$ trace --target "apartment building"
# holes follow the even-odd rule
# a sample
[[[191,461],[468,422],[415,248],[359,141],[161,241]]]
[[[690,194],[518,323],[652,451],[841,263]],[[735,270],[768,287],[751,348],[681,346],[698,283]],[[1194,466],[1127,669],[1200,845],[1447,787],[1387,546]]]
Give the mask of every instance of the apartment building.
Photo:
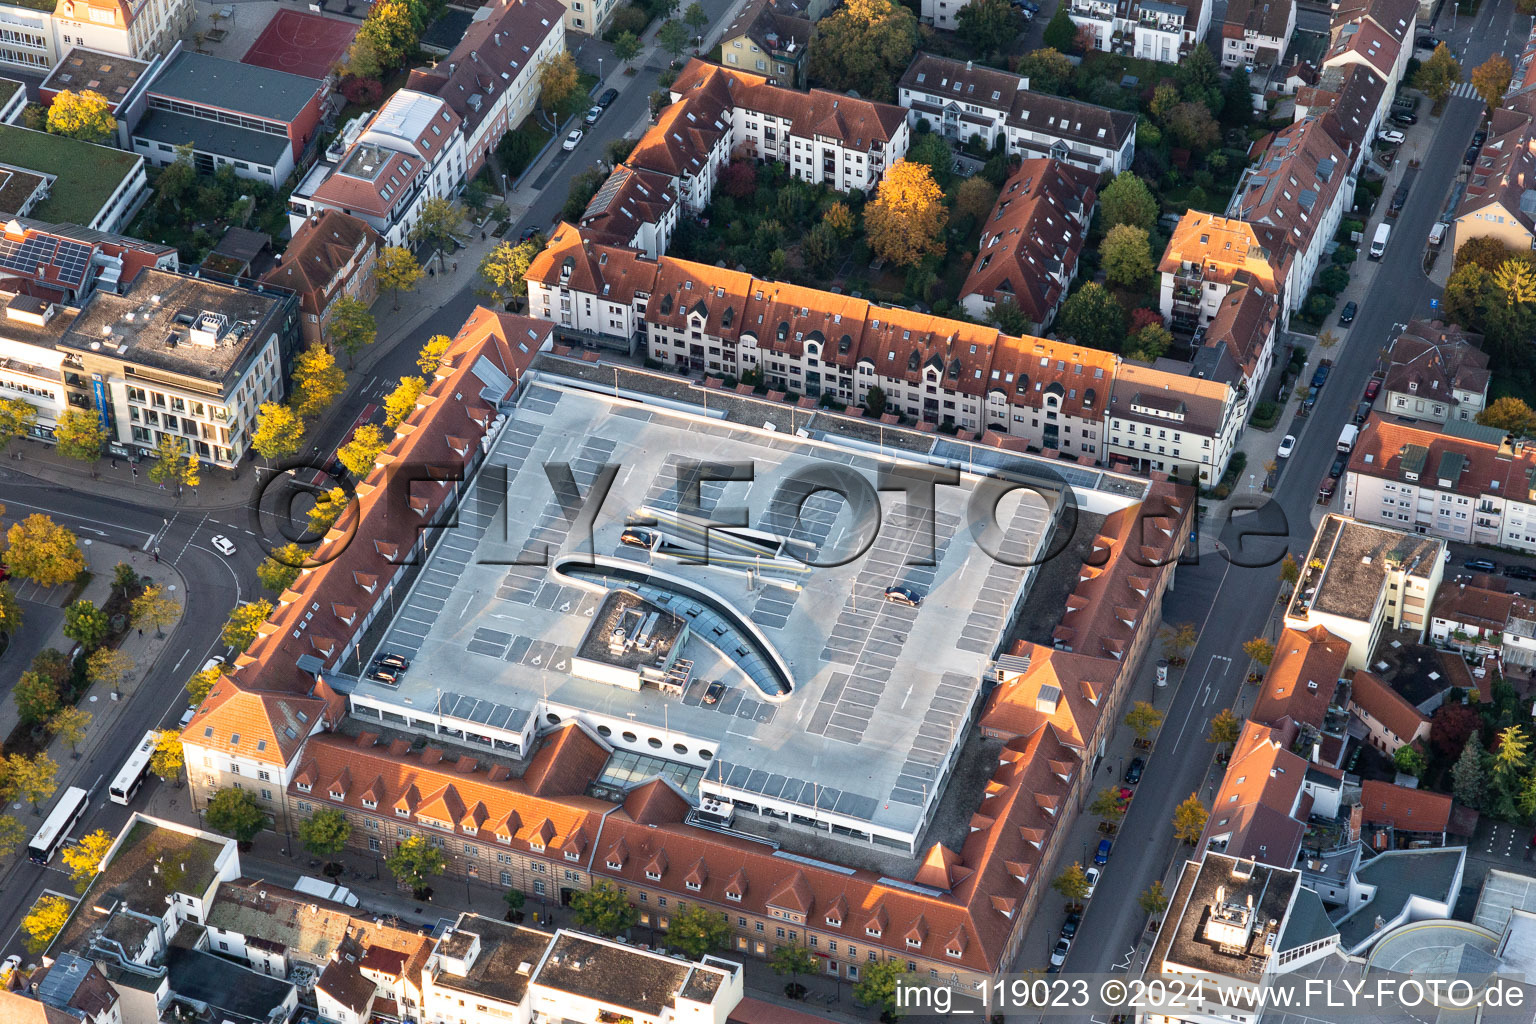
[[[540,65],[566,50],[566,21],[560,0],[499,0],[491,5],[479,8],[471,25],[452,51],[430,68],[412,70],[406,88],[442,98],[459,118],[465,142],[465,179],[476,177],[505,133],[516,128],[533,111],[539,95],[538,72]]]
[[[1274,658],[1268,667],[1249,715],[1252,721],[1277,729],[1320,732],[1327,727],[1331,708],[1343,709],[1348,703],[1348,685],[1344,677],[1349,651],[1349,643],[1330,633],[1321,625],[1304,631],[1287,627],[1276,638]],[[1343,752],[1343,736],[1340,728],[1336,749],[1319,752],[1325,763],[1334,764]]]
[[[1278,296],[1243,278],[1232,283],[1207,325],[1203,342],[1193,353],[1192,376],[1227,384],[1237,393],[1240,420],[1245,421],[1254,397],[1260,393],[1274,362],[1275,344],[1281,312]]]
[[[1385,79],[1387,86],[1381,101],[1384,114],[1402,81],[1414,50],[1415,29],[1418,22],[1418,0],[1341,0],[1331,19],[1329,44],[1322,61],[1323,67],[1366,64]]]
[[[1137,58],[1177,64],[1195,46],[1202,44],[1210,23],[1211,5],[1202,0],[1071,0],[1069,14],[1074,24],[1090,32],[1095,48],[1104,51],[1126,52]]]
[[[1159,262],[1160,286],[1160,310],[1165,320],[1190,328],[1209,325],[1234,287],[1248,287],[1280,298],[1286,313],[1293,307],[1286,294],[1291,249],[1271,229],[1237,219],[1191,210],[1181,217]]]
[[[1391,345],[1390,361],[1382,387],[1384,411],[1393,415],[1436,424],[1473,422],[1487,404],[1490,376],[1488,355],[1481,350],[1482,336],[1439,321],[1416,320],[1409,323]]]
[[[56,3],[33,3],[16,1],[0,4],[0,62],[35,73],[48,71],[72,48],[78,46],[104,53],[146,61],[172,49],[189,30],[196,14],[193,0],[139,0],[138,4],[115,0],[60,0]]]
[[[334,164],[318,163],[295,189],[290,199],[290,227],[297,232],[305,220],[324,209],[334,209],[365,221],[389,246],[405,245],[427,198],[450,198],[465,178],[466,160],[462,121],[442,97],[403,88],[392,95]]]
[[[651,359],[680,372],[736,375],[760,369],[769,385],[815,398],[828,393],[849,404],[861,403],[871,387],[883,389],[889,409],[936,424],[949,422],[966,431],[990,430],[1025,440],[1030,446],[1100,460],[1104,409],[1117,365],[1114,355],[1062,342],[1004,336],[995,328],[876,305],[863,300],[664,256],[654,261],[635,251],[593,242],[582,229],[563,224],[527,271],[531,314],[575,333],[606,336],[626,346],[637,339]]]
[[[1373,673],[1361,669],[1355,673],[1351,682],[1350,712],[1367,730],[1366,742],[1390,758],[1402,745],[1423,744],[1429,741],[1430,719]],[[1442,586],[1442,593],[1451,588]]]
[[[1222,26],[1221,64],[1226,67],[1251,71],[1259,67],[1270,68],[1278,67],[1289,45],[1296,21],[1296,0],[1229,0]]]
[[[1536,221],[1526,197],[1536,186],[1536,103],[1536,93],[1526,92],[1512,98],[1493,112],[1487,125],[1488,137],[1477,155],[1455,215],[1454,246],[1474,238],[1492,238],[1515,250],[1523,252],[1536,247]]]
[[[1298,121],[1313,116],[1320,119],[1324,128],[1350,157],[1349,167],[1352,174],[1357,174],[1371,150],[1384,113],[1383,97],[1388,96],[1386,79],[1367,63],[1325,66],[1314,84],[1298,88],[1295,95],[1295,116]]]
[[[1284,626],[1303,632],[1319,625],[1350,645],[1346,668],[1361,669],[1368,664],[1384,629],[1390,628],[1422,642],[1429,624],[1429,605],[1443,575],[1445,542],[1329,513],[1318,527],[1302,568],[1302,576],[1284,614]]]
[[[774,0],[751,0],[722,32],[720,44],[723,64],[766,75],[772,84],[797,89],[803,85],[810,38],[814,28],[814,22],[805,12]]]
[[[70,224],[52,224],[25,218],[12,218],[0,225],[0,291],[22,291],[37,298],[67,306],[81,306],[98,287],[113,292],[131,281],[147,266],[174,273],[180,265],[176,248]]]
[[[308,219],[296,233],[274,267],[262,276],[261,283],[292,291],[298,298],[305,346],[328,342],[330,319],[337,300],[347,296],[371,306],[378,293],[375,269],[380,241],[373,229],[363,221],[332,209],[326,209]]]
[[[1247,403],[1232,386],[1221,382],[1182,375],[1130,362],[1119,363],[1105,413],[1105,451],[1109,459],[1130,464],[1139,472],[1162,472],[1183,480],[1198,480],[1202,486],[1213,486],[1225,471],[1245,420],[1241,414]]]
[[[899,82],[899,101],[914,128],[921,119],[948,139],[965,142],[978,135],[988,147],[1003,142],[1023,159],[1048,158],[1098,173],[1117,174],[1129,167],[1134,153],[1137,120],[1134,114],[1030,90],[1027,77],[919,51]]]
[[[1245,721],[1212,801],[1212,811],[1196,849],[1282,869],[1294,868],[1305,832],[1303,806],[1310,802],[1305,785],[1309,768],[1307,760],[1291,750],[1283,731],[1255,721]]]
[[[650,259],[657,259],[665,252],[676,229],[681,206],[677,192],[668,176],[619,164],[589,202],[580,219],[581,227],[594,239],[608,244],[643,251]]]
[[[998,302],[1015,304],[1040,333],[1051,323],[1076,275],[1079,255],[1086,238],[1096,200],[1097,174],[1052,160],[1032,159],[1023,161],[1018,170],[1004,185],[993,209],[983,222],[976,259],[960,291],[960,304],[970,316],[983,320]]]
[[[147,178],[144,158],[115,149],[7,124],[0,124],[0,172],[5,172],[0,187],[0,219],[30,218],[53,223],[68,223],[103,232],[120,232],[147,198]]]
[[[56,341],[68,328],[77,312],[23,293],[0,292],[0,305],[4,305],[4,318],[0,322],[0,397],[27,402],[36,412],[36,419],[27,432],[35,440],[52,440],[54,426],[72,404],[77,408],[89,408],[77,399],[73,402],[64,385],[63,354],[56,349]]]

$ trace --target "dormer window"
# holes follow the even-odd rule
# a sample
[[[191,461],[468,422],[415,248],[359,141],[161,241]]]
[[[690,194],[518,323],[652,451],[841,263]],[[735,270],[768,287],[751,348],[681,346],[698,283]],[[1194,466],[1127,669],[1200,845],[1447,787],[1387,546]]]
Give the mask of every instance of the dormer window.
[[[377,801],[369,798],[364,798],[362,801],[362,806],[366,809],[376,809],[377,805]]]
[[[872,925],[866,927],[865,931],[868,936],[875,938],[879,938],[882,934],[881,929]]]
[[[726,892],[726,898],[733,902],[741,902],[742,898],[742,894],[738,892]]]
[[[609,870],[616,871],[621,870],[622,864],[611,859],[606,861],[606,866]]]
[[[947,956],[958,959],[963,955],[961,949],[947,948],[945,952]]]
[[[334,789],[329,791],[329,797],[334,800],[339,801],[344,800],[344,794]]]
[[[841,919],[830,915],[825,918],[825,922],[828,927],[835,928],[839,928],[843,925]]]
[[[539,852],[541,853],[545,851],[545,846],[543,842],[538,839],[530,840],[530,849],[534,852]]]
[[[572,850],[567,850],[564,854],[565,859],[569,861],[578,861],[580,856],[578,851]]]
[[[408,807],[400,806],[395,807],[395,814],[401,818],[407,818],[411,815]]]
[[[648,869],[645,873],[646,879],[653,881],[659,881],[662,877],[660,872],[654,871]]]
[[[908,937],[906,940],[907,947],[911,949],[920,949],[922,944],[920,939],[913,937]]]
[[[303,782],[297,782],[297,788],[302,792],[309,793],[312,789],[311,783]]]
[[[693,881],[689,881],[685,883],[687,889],[696,892],[700,890],[702,886],[698,883]]]

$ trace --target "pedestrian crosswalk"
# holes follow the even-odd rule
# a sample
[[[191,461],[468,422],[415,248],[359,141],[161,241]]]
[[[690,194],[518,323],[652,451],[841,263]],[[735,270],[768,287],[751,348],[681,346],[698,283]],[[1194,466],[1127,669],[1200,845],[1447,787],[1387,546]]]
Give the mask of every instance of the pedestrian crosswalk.
[[[1479,98],[1476,90],[1471,82],[1461,82],[1454,86],[1450,94],[1455,97],[1474,99]]]

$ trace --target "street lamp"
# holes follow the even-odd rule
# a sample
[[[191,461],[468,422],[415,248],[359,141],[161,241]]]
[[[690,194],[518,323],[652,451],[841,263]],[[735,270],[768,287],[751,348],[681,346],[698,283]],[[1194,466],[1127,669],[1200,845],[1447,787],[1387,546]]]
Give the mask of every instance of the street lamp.
[[[603,58],[598,56],[599,74],[599,83],[603,82],[603,72],[602,74]]]

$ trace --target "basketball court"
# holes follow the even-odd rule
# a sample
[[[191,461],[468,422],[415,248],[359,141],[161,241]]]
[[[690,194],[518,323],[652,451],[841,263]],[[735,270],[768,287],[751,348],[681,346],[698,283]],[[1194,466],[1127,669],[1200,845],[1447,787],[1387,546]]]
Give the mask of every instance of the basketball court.
[[[248,64],[318,79],[326,77],[334,65],[343,59],[357,31],[357,24],[282,7],[274,16],[241,60]]]

